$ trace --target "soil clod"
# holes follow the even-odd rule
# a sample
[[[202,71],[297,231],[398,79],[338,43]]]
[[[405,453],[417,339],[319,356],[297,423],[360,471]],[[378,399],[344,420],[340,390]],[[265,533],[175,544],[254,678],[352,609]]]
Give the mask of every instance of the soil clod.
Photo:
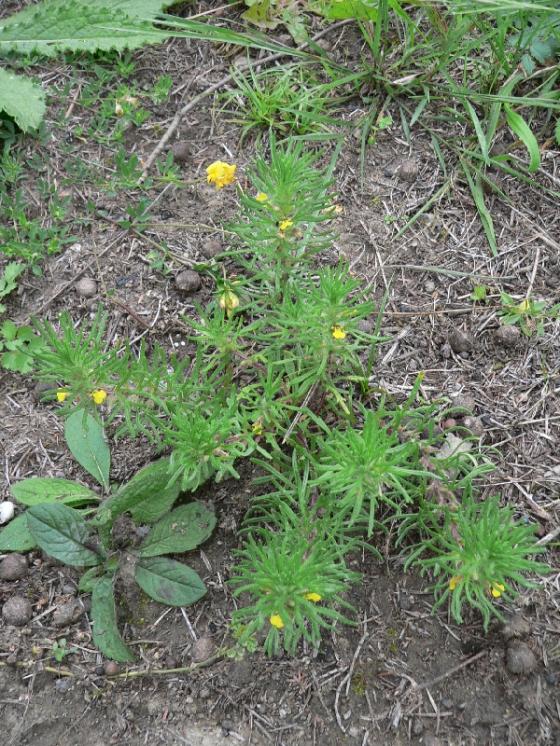
[[[525,675],[531,673],[537,667],[537,661],[532,649],[525,643],[517,640],[511,642],[507,649],[506,660],[507,667],[510,672],[517,675]]]
[[[528,637],[530,633],[530,626],[527,620],[519,614],[516,614],[506,621],[502,629],[502,635],[506,641]]]
[[[193,270],[184,270],[175,277],[175,284],[177,289],[185,293],[192,293],[198,291],[201,286],[201,278],[199,274]]]
[[[28,623],[31,618],[33,613],[31,604],[29,600],[20,596],[13,596],[6,601],[2,609],[2,617],[6,624],[21,627]]]
[[[90,298],[94,297],[97,293],[97,282],[93,278],[85,277],[76,283],[75,288],[77,294],[81,297],[86,298]]]
[[[61,603],[53,613],[52,622],[54,626],[61,627],[67,626],[77,621],[82,615],[84,611],[80,603],[75,598],[73,600]]]
[[[191,657],[193,662],[198,663],[205,661],[213,655],[215,651],[215,645],[212,639],[205,636],[198,639],[194,644],[191,650]]]
[[[191,153],[190,148],[187,142],[183,141],[175,142],[171,148],[172,155],[173,153],[174,162],[180,165],[184,164],[189,161],[191,157]]]
[[[497,343],[506,348],[512,348],[518,345],[521,339],[521,331],[515,326],[509,325],[505,325],[499,327],[495,333],[495,339]]]
[[[453,328],[449,334],[448,339],[449,344],[454,353],[460,353],[472,351],[473,345],[473,340],[471,335],[457,328]]]
[[[12,581],[19,580],[27,576],[29,570],[27,561],[25,557],[17,553],[13,553],[4,558],[0,564],[0,579],[3,580]]]

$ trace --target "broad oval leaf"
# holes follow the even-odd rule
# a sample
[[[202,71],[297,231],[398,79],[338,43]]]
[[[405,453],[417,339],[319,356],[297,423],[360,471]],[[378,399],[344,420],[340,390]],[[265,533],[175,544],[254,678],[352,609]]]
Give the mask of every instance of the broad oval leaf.
[[[99,520],[100,524],[108,514],[111,520],[125,512],[129,512],[137,523],[154,523],[171,509],[180,492],[180,485],[178,479],[169,487],[171,477],[169,457],[159,459],[142,469],[128,482],[124,485],[112,496],[104,502],[99,512]]]
[[[29,529],[38,546],[49,555],[67,565],[81,567],[99,565],[102,561],[101,556],[87,546],[89,531],[86,523],[77,511],[63,504],[54,503],[33,506],[26,512]]]
[[[118,629],[113,591],[113,582],[111,576],[104,576],[96,582],[93,588],[91,603],[91,619],[93,627],[93,641],[100,651],[108,658],[121,662],[134,661],[134,655],[123,641]]]
[[[81,575],[78,585],[78,591],[81,593],[92,593],[95,586],[99,579],[99,575],[102,569],[99,565],[94,567],[91,567]]]
[[[204,596],[206,592],[206,588],[203,582],[196,572],[189,567],[179,562],[163,557],[143,558],[138,561],[135,570],[135,579],[139,586],[152,598],[160,603],[172,606],[186,606],[195,602]]]
[[[29,531],[26,512],[15,518],[4,528],[0,532],[0,552],[23,552],[28,551],[37,547],[37,543]]]
[[[90,414],[81,410],[77,410],[68,417],[65,424],[65,438],[71,452],[81,466],[103,486],[107,489],[109,485],[110,453],[101,424]]]
[[[85,504],[99,500],[99,496],[87,487],[72,481],[60,478],[30,478],[21,481],[11,486],[11,495],[19,502],[28,506],[59,502],[73,506]]]
[[[6,112],[24,132],[37,129],[41,123],[46,108],[44,91],[29,78],[14,74],[6,69],[0,68],[0,109]]]
[[[215,513],[199,502],[192,502],[188,504],[177,508],[166,515],[154,526],[146,537],[139,550],[140,557],[152,557],[164,554],[186,552],[201,544],[211,535],[216,523]]]

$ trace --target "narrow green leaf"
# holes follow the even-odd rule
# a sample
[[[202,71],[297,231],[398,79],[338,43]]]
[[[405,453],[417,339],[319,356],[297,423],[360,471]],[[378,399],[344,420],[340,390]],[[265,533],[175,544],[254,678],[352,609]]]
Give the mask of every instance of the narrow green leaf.
[[[201,544],[211,535],[216,523],[215,514],[200,502],[193,502],[175,509],[163,517],[151,530],[140,547],[139,554],[143,557],[152,557],[164,554],[186,552]]]
[[[15,518],[4,528],[0,532],[0,552],[23,552],[28,551],[37,547],[37,543],[29,531],[27,520],[27,515],[24,513]]]
[[[135,578],[139,586],[152,598],[160,603],[172,606],[186,606],[195,602],[204,596],[206,592],[206,587],[196,572],[187,566],[168,558],[158,557],[140,559],[136,565]]]
[[[30,508],[26,513],[29,529],[33,537],[41,549],[51,556],[67,565],[81,567],[97,565],[101,563],[101,557],[87,546],[89,530],[86,524],[79,512],[63,504],[53,503],[36,505]]]
[[[475,180],[472,175],[469,168],[465,162],[461,161],[462,166],[472,195],[492,253],[495,257],[498,253],[497,243],[492,216],[486,206],[482,188],[479,177]]]
[[[105,501],[100,509],[98,521],[102,524],[107,516],[111,520],[125,512],[129,512],[137,523],[154,523],[171,509],[180,492],[180,484],[178,479],[169,487],[171,477],[169,457],[164,457],[150,464],[141,470],[127,483],[120,488],[118,492]]]
[[[87,487],[72,481],[60,478],[28,478],[11,486],[11,495],[19,502],[29,506],[41,504],[58,502],[74,506],[90,503],[99,500],[99,496]]]
[[[477,137],[482,155],[487,166],[489,162],[489,146],[481,125],[480,120],[472,104],[467,99],[463,103],[470,117],[474,127]]]
[[[508,105],[504,103],[504,109],[506,116],[507,123],[512,131],[523,143],[527,149],[530,160],[528,170],[532,173],[538,170],[540,163],[540,152],[538,143],[534,135],[529,126],[520,114],[516,112]]]
[[[71,452],[81,466],[103,486],[107,489],[109,485],[110,455],[103,428],[93,416],[81,410],[77,410],[68,417],[65,424],[65,438]]]
[[[93,627],[93,641],[100,651],[108,658],[121,662],[134,661],[134,656],[122,639],[118,629],[113,591],[113,582],[111,577],[105,576],[95,583],[92,593],[91,612],[91,619]]]

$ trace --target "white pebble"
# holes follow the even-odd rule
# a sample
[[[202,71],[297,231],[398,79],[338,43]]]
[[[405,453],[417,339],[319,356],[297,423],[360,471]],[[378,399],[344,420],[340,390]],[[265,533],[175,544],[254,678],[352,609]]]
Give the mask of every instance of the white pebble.
[[[5,501],[0,503],[0,525],[8,523],[14,516],[15,509],[14,508],[14,503],[9,501]]]

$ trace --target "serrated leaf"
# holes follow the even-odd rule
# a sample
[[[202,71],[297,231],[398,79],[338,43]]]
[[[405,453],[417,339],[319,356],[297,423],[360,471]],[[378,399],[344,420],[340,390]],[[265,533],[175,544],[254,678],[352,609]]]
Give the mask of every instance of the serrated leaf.
[[[24,513],[15,518],[4,528],[0,532],[0,552],[23,552],[28,551],[37,547],[37,543],[29,531],[27,520],[27,515]]]
[[[92,593],[91,606],[91,619],[93,627],[93,641],[100,651],[107,657],[116,661],[123,662],[134,661],[134,656],[122,639],[118,629],[113,591],[113,582],[111,577],[104,576],[95,583]]]
[[[72,481],[60,478],[30,478],[21,481],[11,486],[11,495],[19,502],[28,506],[49,503],[62,503],[72,506],[76,506],[98,501],[100,497],[87,487]]]
[[[138,550],[141,557],[152,557],[164,554],[186,552],[201,544],[211,535],[216,523],[215,514],[200,502],[193,502],[175,509],[163,517],[151,530]]]
[[[45,95],[41,88],[28,78],[14,74],[5,69],[0,67],[0,109],[8,114],[25,133],[38,128],[43,118],[46,107],[45,100]]]
[[[81,466],[103,486],[107,489],[109,485],[110,455],[109,447],[106,442],[103,428],[93,416],[81,410],[77,410],[68,417],[65,424],[65,438],[71,452]]]
[[[170,460],[167,456],[150,464],[141,470],[115,494],[105,501],[99,512],[99,521],[103,522],[106,516],[110,520],[125,512],[129,512],[137,523],[154,523],[171,509],[180,492],[180,485],[178,480],[170,486]]]
[[[530,160],[528,168],[529,172],[533,173],[540,167],[540,152],[537,140],[527,123],[520,114],[516,112],[508,105],[504,103],[504,109],[506,116],[507,123],[512,131],[523,143],[527,149]]]
[[[109,3],[85,0],[45,0],[2,20],[0,27],[0,52],[5,54],[9,52],[24,54],[34,51],[52,57],[60,51],[100,51],[132,49],[151,43],[161,42],[169,37],[168,33],[154,27],[150,20],[156,13],[149,8],[154,3],[146,3],[146,10],[141,13],[144,18],[123,12],[122,8],[140,6],[140,2],[130,3],[113,0]]]
[[[32,506],[26,513],[29,529],[38,546],[46,553],[56,559],[70,566],[82,567],[98,565],[102,560],[100,556],[87,546],[89,532],[88,527],[79,512],[63,504],[45,504]]]
[[[152,598],[160,603],[172,606],[186,606],[192,604],[204,596],[206,592],[206,587],[196,572],[189,567],[179,562],[163,557],[139,559],[135,569],[135,579],[139,586]]]

